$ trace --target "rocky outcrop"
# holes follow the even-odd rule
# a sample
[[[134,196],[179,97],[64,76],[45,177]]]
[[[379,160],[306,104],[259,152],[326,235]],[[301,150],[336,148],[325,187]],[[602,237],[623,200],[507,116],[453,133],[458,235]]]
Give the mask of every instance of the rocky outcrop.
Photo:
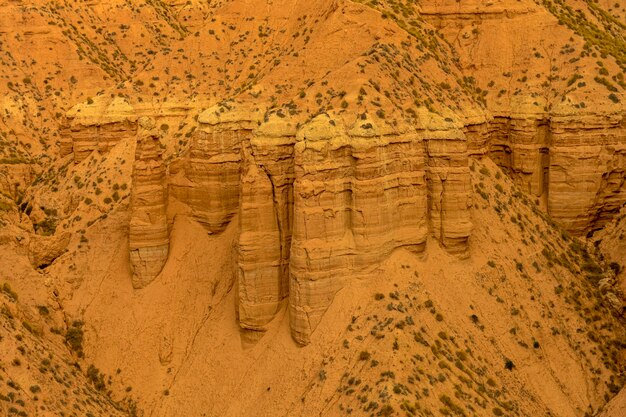
[[[608,222],[626,200],[626,119],[624,114],[573,113],[564,111],[543,115],[515,114],[504,117],[495,117],[490,125],[488,154],[495,162],[509,173],[519,187],[536,198],[541,207],[566,229],[576,234],[586,234],[598,229]]]
[[[278,118],[269,121],[256,130],[250,140],[242,144],[243,166],[241,178],[241,196],[239,208],[238,277],[239,296],[238,301],[238,309],[240,324],[244,329],[257,330],[264,330],[264,326],[272,319],[289,293],[289,270],[294,210],[293,185],[295,177],[293,156],[296,132],[296,125]]]
[[[290,269],[290,311],[292,335],[299,342],[305,344],[336,293],[348,279],[357,279],[369,276],[393,250],[402,247],[417,253],[424,251],[429,228],[428,207],[428,191],[424,142],[414,129],[392,130],[386,127],[378,127],[369,119],[360,120],[349,130],[326,116],[319,116],[300,130],[295,150],[296,180],[294,184],[294,223]]]
[[[66,232],[52,236],[31,235],[28,250],[29,259],[33,267],[38,268],[44,268],[50,265],[56,259],[64,253],[65,253],[70,242],[71,234]]]
[[[211,233],[220,233],[238,213],[239,237],[237,244],[238,298],[237,307],[241,328],[262,332],[287,299],[289,305],[292,334],[298,342],[305,344],[337,292],[347,280],[370,276],[378,265],[396,249],[402,247],[421,254],[428,236],[434,236],[448,251],[465,257],[472,226],[469,212],[470,202],[469,155],[489,155],[513,177],[518,186],[537,198],[538,203],[569,230],[582,234],[604,223],[624,200],[624,129],[622,116],[575,115],[554,109],[550,115],[509,114],[486,120],[484,115],[471,115],[464,121],[423,111],[413,126],[391,126],[362,116],[350,127],[323,114],[299,127],[285,117],[272,116],[259,125],[255,111],[221,106],[205,111],[199,119],[200,126],[186,154],[171,165],[169,180],[170,198],[188,208],[187,212]]]
[[[133,275],[133,287],[142,288],[149,284],[160,272],[167,259],[169,247],[169,239],[166,212],[166,168],[163,162],[158,133],[154,129],[154,121],[148,118],[142,117],[139,121],[139,129],[132,176],[133,182],[131,193],[131,214],[129,232],[129,242],[130,258]]]
[[[199,128],[192,138],[191,144],[185,156],[170,167],[170,191],[172,196],[189,206],[193,218],[199,222],[211,233],[220,233],[238,211],[239,199],[239,179],[241,167],[241,142],[250,139],[253,130],[257,125],[255,112],[250,109],[232,111],[222,106],[218,106],[202,113],[198,118]]]
[[[19,198],[20,192],[24,191],[26,187],[32,183],[36,176],[36,168],[33,164],[9,161],[11,163],[3,163],[2,157],[0,159],[0,193],[11,197],[15,199]]]
[[[428,235],[436,237],[449,252],[465,254],[471,229],[468,207],[470,191],[467,142],[461,126],[427,113],[418,129],[413,126],[393,127],[384,123],[377,124],[364,115],[351,127],[322,114],[301,127],[286,118],[274,115],[259,126],[245,113],[235,110],[211,109],[200,118],[201,126],[188,151],[170,170],[170,201],[180,201],[189,207],[189,213],[211,233],[219,233],[237,213],[240,234],[237,243],[238,297],[237,307],[241,328],[262,332],[288,298],[292,335],[297,342],[305,344],[339,289],[349,280],[369,277],[395,249],[404,248],[416,253],[423,253]]]
[[[449,122],[436,116],[430,116],[432,120],[427,129],[423,134],[427,135],[425,140],[429,191],[429,211],[431,222],[431,230],[434,235],[449,252],[465,255],[467,250],[468,240],[471,233],[472,226],[469,209],[471,205],[471,187],[469,171],[468,146],[467,139],[462,129],[463,125],[458,123]]]
[[[170,203],[182,203],[185,211],[210,233],[221,233],[236,215],[240,232],[236,247],[238,285],[237,310],[242,329],[262,332],[284,304],[289,304],[292,334],[298,342],[305,344],[337,292],[347,280],[369,277],[378,265],[397,248],[405,248],[417,253],[423,252],[429,234],[450,252],[465,257],[471,233],[469,155],[488,155],[510,174],[520,188],[535,196],[539,204],[568,229],[580,234],[601,226],[626,199],[624,181],[624,116],[574,115],[554,109],[550,115],[509,114],[486,120],[484,115],[469,116],[464,122],[425,111],[419,114],[415,125],[393,126],[361,116],[351,127],[324,114],[300,126],[287,118],[273,115],[260,124],[258,114],[249,108],[218,106],[201,114],[199,126],[186,153],[170,165],[168,181]],[[145,286],[158,274],[167,256],[167,225],[163,192],[145,198],[139,205],[133,197],[133,211],[154,210],[149,225],[137,223],[131,234],[133,265],[143,265],[135,276],[135,287]],[[154,177],[163,185],[165,172],[145,171]],[[137,191],[141,189],[141,180],[136,180]]]
[[[626,113],[601,115],[595,114],[584,115],[566,114],[558,115],[551,120],[551,131],[552,143],[550,154],[548,213],[568,229],[578,233],[588,233],[598,229],[607,223],[626,201]]]
[[[73,154],[74,162],[79,163],[89,156],[94,150],[102,154],[106,153],[114,146],[121,141],[134,139],[137,132],[137,125],[135,112],[128,102],[119,97],[112,98],[103,96],[99,96],[94,99],[77,105],[67,112],[64,122],[60,129],[61,138],[60,147],[60,156],[65,156]]]

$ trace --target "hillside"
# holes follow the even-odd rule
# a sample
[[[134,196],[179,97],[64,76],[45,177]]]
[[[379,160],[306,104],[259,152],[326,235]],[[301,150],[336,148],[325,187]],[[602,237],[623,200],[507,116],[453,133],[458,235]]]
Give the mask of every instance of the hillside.
[[[595,411],[622,386],[624,328],[604,305],[594,274],[593,259],[579,242],[550,222],[520,193],[492,162],[472,162],[473,205],[470,213],[475,223],[469,257],[461,260],[442,251],[434,240],[428,242],[427,256],[418,256],[400,249],[366,278],[353,282],[339,292],[306,348],[297,347],[289,336],[284,305],[260,341],[246,339],[236,324],[232,307],[234,278],[230,269],[232,228],[217,237],[207,237],[198,226],[184,220],[173,225],[171,262],[153,284],[138,293],[131,287],[125,258],[114,255],[124,248],[123,241],[109,238],[124,231],[119,229],[121,212],[112,215],[86,234],[92,255],[70,256],[76,271],[88,271],[72,299],[59,301],[65,311],[80,311],[85,322],[85,354],[107,376],[122,370],[118,390],[128,386],[146,414],[171,415],[182,412],[189,416],[209,409],[209,415],[342,415],[349,409],[380,413],[404,410],[411,415],[438,415],[443,408],[457,414],[501,415],[577,415]],[[200,396],[192,394],[205,384],[214,387]]]
[[[0,0],[0,302],[0,410],[12,415],[263,416],[355,415],[608,416],[619,415],[624,393],[626,233],[626,8],[620,2],[581,0],[408,1],[393,0],[45,1]]]
[[[78,416],[121,416],[136,415],[136,405],[129,396],[116,403],[109,398],[112,379],[103,375],[91,364],[81,363],[83,336],[83,323],[79,321],[67,321],[54,299],[45,297],[45,286],[35,274],[25,275],[24,271],[28,266],[28,261],[6,250],[6,235],[2,234],[4,246],[1,252],[3,263],[3,275],[11,276],[11,281],[20,283],[19,293],[3,279],[0,290],[0,411],[7,416],[55,415]],[[8,265],[14,265],[16,269],[10,270]],[[38,286],[40,291],[33,291]],[[117,373],[116,380],[121,376]]]

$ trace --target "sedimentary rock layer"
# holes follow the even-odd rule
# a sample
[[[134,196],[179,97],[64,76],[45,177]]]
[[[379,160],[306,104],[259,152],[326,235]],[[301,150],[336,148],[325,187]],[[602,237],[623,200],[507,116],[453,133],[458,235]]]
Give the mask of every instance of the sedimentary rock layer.
[[[129,237],[130,260],[133,273],[133,287],[138,288],[143,288],[153,280],[160,272],[167,259],[169,247],[169,241],[166,212],[165,164],[163,163],[158,135],[154,130],[154,122],[146,118],[141,118],[133,169],[133,182],[131,196],[131,213]]]
[[[280,302],[288,296],[289,288],[289,269],[293,215],[293,182],[295,178],[293,156],[296,131],[295,125],[278,118],[263,125],[257,129],[251,139],[242,144],[243,166],[241,181],[241,198],[239,208],[238,277],[239,296],[238,300],[239,320],[243,328],[254,330],[263,330],[265,325],[271,320],[280,307]]]
[[[580,233],[587,233],[600,228],[608,222],[626,200],[626,114],[601,116],[595,115],[574,116],[566,115],[555,117],[551,120],[551,130],[552,146],[550,150],[548,213],[570,230]]]
[[[505,117],[495,117],[490,124],[488,153],[495,162],[506,170],[520,187],[537,198],[537,202],[557,221],[574,234],[584,234],[602,227],[626,200],[626,119],[624,114],[564,114],[545,115],[512,115]]]
[[[294,184],[294,222],[290,271],[290,311],[292,334],[299,343],[307,343],[311,333],[330,304],[335,293],[348,280],[366,276],[396,248],[402,247],[418,253],[423,251],[428,233],[428,189],[426,180],[424,143],[414,130],[409,129],[397,131],[377,127],[369,120],[359,120],[352,129],[346,130],[336,122],[325,116],[319,116],[298,132],[298,141],[295,147],[296,180]]]
[[[429,231],[451,252],[464,253],[472,226],[467,211],[470,190],[467,145],[461,128],[444,123],[418,130],[411,126],[395,127],[376,123],[364,115],[350,128],[323,114],[299,128],[285,117],[272,116],[259,126],[247,113],[230,110],[210,109],[199,119],[201,127],[193,139],[187,154],[170,169],[171,198],[188,205],[191,214],[212,233],[220,233],[237,212],[239,221],[238,258],[238,311],[241,327],[262,332],[288,297],[292,334],[298,342],[305,344],[336,293],[347,280],[370,276],[378,265],[394,250],[401,247],[419,253],[423,251]]]
[[[462,254],[466,253],[469,238],[472,226],[469,209],[471,205],[470,193],[471,187],[469,175],[467,143],[463,134],[458,131],[442,131],[429,133],[429,137],[426,141],[428,183],[429,189],[429,209],[432,233],[449,252]]]
[[[430,113],[420,116],[416,125],[403,127],[377,123],[364,116],[348,127],[324,114],[299,127],[287,118],[272,116],[260,124],[255,112],[219,107],[203,112],[188,151],[170,166],[169,185],[171,201],[181,202],[209,233],[220,233],[237,214],[240,235],[237,243],[238,299],[237,310],[242,328],[262,332],[287,299],[293,337],[305,344],[345,280],[366,277],[394,250],[401,247],[420,253],[429,234],[435,237],[449,252],[465,255],[472,226],[468,208],[471,204],[468,161],[469,155],[489,155],[514,178],[517,184],[531,195],[558,220],[575,233],[591,230],[606,220],[626,199],[624,191],[624,119],[622,115],[590,115],[582,119],[567,114],[498,116],[486,121],[483,116],[470,118],[464,123]],[[155,242],[159,242],[166,229],[164,220],[155,231]],[[167,254],[160,253],[159,269]]]
[[[74,162],[78,164],[90,155],[94,150],[102,154],[106,153],[118,143],[124,140],[134,140],[137,133],[137,124],[134,110],[126,101],[118,97],[113,98],[97,97],[96,99],[77,105],[67,112],[65,120],[60,130],[61,139],[60,146],[60,156],[73,154]]]
[[[211,233],[220,233],[238,211],[239,201],[239,180],[241,168],[241,142],[250,138],[253,128],[257,125],[253,112],[243,112],[225,111],[222,106],[203,112],[198,119],[199,128],[192,138],[189,150],[183,158],[172,165],[170,169],[170,191],[173,197],[189,206],[193,217]]]

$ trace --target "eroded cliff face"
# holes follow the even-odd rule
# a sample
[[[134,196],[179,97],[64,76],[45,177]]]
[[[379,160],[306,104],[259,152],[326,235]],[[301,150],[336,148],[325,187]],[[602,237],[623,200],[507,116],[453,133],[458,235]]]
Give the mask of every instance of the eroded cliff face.
[[[602,227],[619,209],[626,199],[626,174],[625,170],[626,152],[626,119],[623,113],[603,114],[578,112],[546,115],[517,114],[506,117],[495,117],[489,125],[488,155],[511,175],[517,185],[536,198],[540,206],[566,229],[578,235],[586,234]]]
[[[109,152],[112,147],[123,140],[133,140],[137,132],[137,119],[135,111],[127,101],[119,97],[112,98],[103,96],[99,96],[94,99],[90,99],[85,103],[78,104],[68,111],[60,130],[61,139],[59,152],[61,157],[72,155],[76,165],[86,159],[94,150],[102,154]]]
[[[458,62],[463,71],[478,86],[482,101],[489,115],[487,124],[467,126],[471,154],[488,155],[513,178],[516,184],[535,198],[538,205],[565,228],[574,234],[585,235],[602,228],[617,211],[626,198],[624,163],[624,149],[626,145],[626,114],[624,110],[624,37],[609,14],[601,12],[595,2],[579,2],[575,9],[561,2],[524,0],[498,0],[492,2],[440,0],[417,2],[421,16],[439,31],[458,53]]]
[[[294,184],[294,209],[295,213],[290,268],[290,315],[292,335],[299,343],[307,343],[312,332],[331,302],[336,291],[342,287],[346,280],[364,278],[372,275],[381,263],[396,248],[403,247],[417,253],[423,252],[430,225],[426,141],[413,129],[392,130],[386,127],[378,127],[368,118],[360,119],[349,129],[326,116],[319,116],[298,132],[295,150],[296,180]]]
[[[158,133],[155,131],[154,120],[142,116],[139,120],[139,127],[132,178],[133,184],[131,195],[131,213],[129,225],[129,242],[130,260],[133,273],[133,288],[142,288],[149,284],[160,272],[167,259],[169,248],[169,239],[166,212],[166,167],[163,162]]]
[[[351,127],[324,114],[299,127],[294,121],[274,115],[260,124],[251,116],[255,112],[208,109],[199,119],[200,126],[186,154],[171,164],[169,177],[170,205],[183,204],[183,211],[202,223],[209,233],[220,233],[237,213],[239,231],[237,244],[238,298],[237,309],[242,329],[264,331],[285,300],[289,303],[292,335],[297,342],[305,344],[337,292],[347,280],[372,276],[380,263],[396,249],[402,247],[422,254],[428,234],[435,236],[448,251],[462,255],[466,253],[471,227],[468,208],[471,204],[467,145],[462,126],[432,115],[425,118],[421,128],[406,126],[393,128],[362,115]]]
[[[257,124],[253,113],[245,111],[220,113],[217,109],[209,109],[198,117],[199,130],[193,136],[187,154],[171,165],[169,187],[172,196],[189,207],[192,217],[203,225],[211,234],[223,231],[237,211],[239,204],[239,179],[242,156],[241,151],[242,141],[249,140],[253,129]]]
[[[239,235],[237,245],[238,311],[241,328],[262,332],[285,301],[289,304],[292,336],[300,343],[305,344],[337,292],[347,280],[369,277],[394,249],[402,247],[422,254],[427,237],[432,234],[448,252],[465,256],[472,227],[469,172],[469,155],[487,155],[507,170],[520,187],[537,198],[537,202],[569,230],[579,234],[601,226],[624,201],[624,118],[620,115],[553,115],[550,119],[525,114],[488,119],[478,116],[468,117],[465,123],[426,112],[420,114],[418,124],[392,127],[363,115],[351,126],[324,114],[300,126],[286,118],[275,115],[261,123],[252,111],[208,109],[199,119],[200,126],[186,154],[172,164],[169,179],[172,201],[182,202],[188,212],[211,233],[220,233],[238,213]]]
[[[242,143],[242,168],[240,180],[238,259],[238,309],[240,325],[245,329],[254,330],[264,330],[280,307],[282,302],[289,294],[291,249],[294,215],[294,191],[295,169],[294,150],[296,131],[295,124],[276,118],[263,124],[255,131],[250,140]]]
[[[186,151],[167,165],[163,160],[153,122],[135,122],[130,112],[109,111],[107,118],[115,117],[115,122],[83,122],[90,118],[74,118],[79,136],[73,137],[74,161],[79,161],[92,151],[106,152],[107,145],[126,140],[126,136],[138,128],[131,203],[130,252],[134,288],[143,288],[157,276],[168,259],[168,226],[177,214],[190,215],[211,234],[221,234],[234,218],[238,222],[237,257],[237,309],[240,325],[245,330],[263,332],[279,310],[288,304],[293,338],[304,345],[345,280],[371,277],[380,263],[399,247],[422,254],[428,236],[434,236],[447,251],[465,257],[471,232],[469,157],[489,156],[551,216],[569,230],[579,235],[600,228],[626,200],[624,173],[626,141],[623,113],[575,113],[557,109],[549,113],[511,113],[504,116],[466,115],[464,120],[421,111],[413,124],[389,124],[363,114],[349,126],[341,119],[324,114],[302,124],[288,117],[273,115],[263,121],[254,106],[239,105],[213,107],[198,116],[198,126]],[[100,143],[93,130],[109,125],[116,131]]]

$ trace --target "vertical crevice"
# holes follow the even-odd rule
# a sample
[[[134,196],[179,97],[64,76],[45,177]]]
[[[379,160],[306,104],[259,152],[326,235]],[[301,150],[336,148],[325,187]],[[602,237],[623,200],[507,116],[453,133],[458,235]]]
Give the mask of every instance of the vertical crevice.
[[[546,211],[546,213],[550,214],[549,205],[549,199],[550,163],[550,151],[548,147],[540,149],[541,164],[540,166],[542,178],[541,179],[542,184],[541,197],[541,201],[542,209]]]
[[[439,228],[440,240],[443,246],[446,247],[445,237],[444,232],[445,234],[444,221],[444,207],[445,191],[445,187],[446,179],[438,176],[441,183],[441,191],[439,197],[439,223],[440,221]]]
[[[280,202],[278,201],[277,194],[276,185],[272,176],[268,168],[263,165],[258,165],[267,177],[271,185],[273,208],[275,219],[278,231],[278,237],[280,250],[279,269],[279,274],[281,289],[281,293],[282,293],[282,283],[288,276],[288,262],[284,259],[285,247],[285,241],[284,237],[286,236],[282,219]],[[283,298],[289,294],[280,294]]]

